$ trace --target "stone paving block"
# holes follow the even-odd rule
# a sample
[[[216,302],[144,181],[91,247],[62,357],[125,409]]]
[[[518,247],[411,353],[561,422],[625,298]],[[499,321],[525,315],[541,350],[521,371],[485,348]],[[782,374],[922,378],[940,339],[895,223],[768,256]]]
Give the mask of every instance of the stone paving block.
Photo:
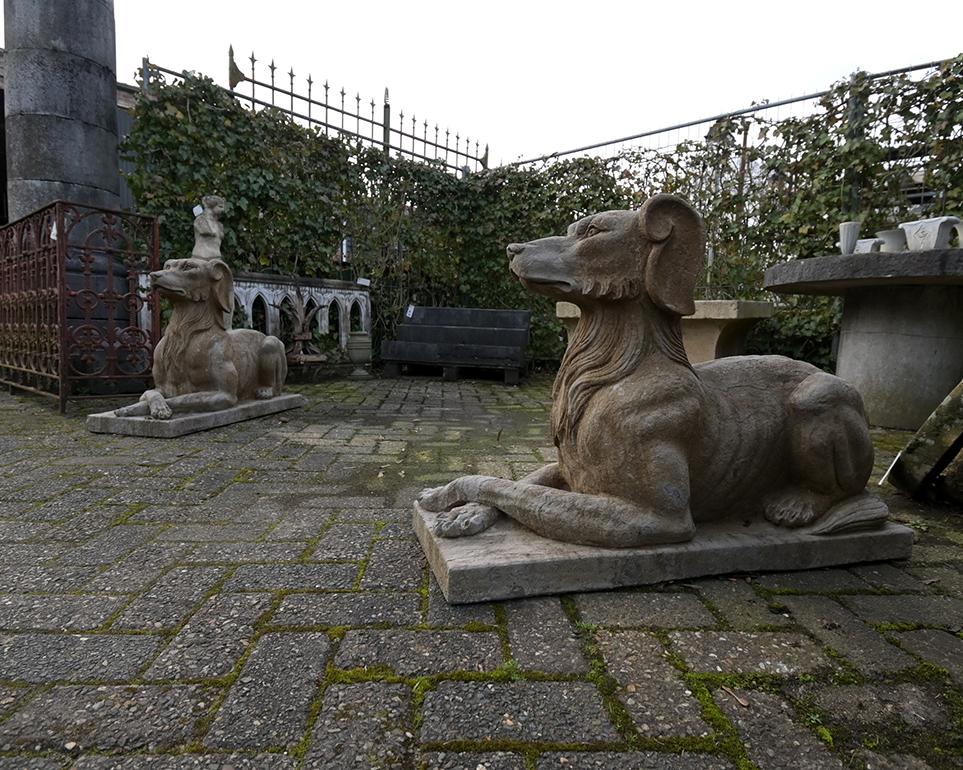
[[[159,540],[193,543],[200,542],[252,542],[257,540],[272,526],[274,522],[262,522],[253,524],[189,524],[172,526],[159,535]]]
[[[305,730],[310,703],[316,695],[324,672],[330,643],[327,635],[320,633],[269,633],[261,637],[218,713],[204,741],[204,745],[214,748],[257,748],[265,746],[291,746],[300,740]]]
[[[56,521],[65,519],[106,499],[109,495],[108,491],[100,488],[90,487],[73,489],[61,495],[30,508],[27,514],[32,521]]]
[[[366,626],[383,624],[394,625],[417,625],[420,621],[420,610],[421,596],[411,593],[347,592],[339,593],[331,592],[314,594],[308,593],[285,596],[280,606],[269,622],[273,625],[308,626]]]
[[[40,683],[59,681],[74,682],[89,680],[132,680],[140,670],[163,645],[159,637],[145,636],[94,634],[27,634],[0,636],[0,680]]]
[[[914,666],[916,660],[885,640],[881,635],[831,598],[821,596],[787,597],[779,598],[789,608],[794,619],[822,642],[841,654],[863,673],[895,671]]]
[[[296,540],[305,542],[318,536],[331,521],[331,513],[314,509],[300,509],[286,513],[276,526],[271,529],[267,536],[267,541],[275,541]]]
[[[2,547],[3,559],[7,564],[28,563],[35,565],[58,558],[70,547],[66,544],[60,543],[39,543],[35,544],[23,543],[4,543]]]
[[[749,756],[760,770],[844,770],[844,764],[814,734],[798,723],[798,718],[790,706],[779,697],[759,691],[736,691],[738,695],[751,703],[748,708],[739,705],[731,695],[721,691],[715,691],[715,700],[736,727],[743,740]]]
[[[230,510],[221,508],[213,508],[202,505],[175,506],[148,505],[127,519],[127,523],[139,524],[144,523],[159,523],[181,525],[225,525],[231,522],[236,522]]]
[[[287,564],[283,565],[241,565],[225,586],[225,591],[259,591],[294,590],[345,589],[353,587],[360,568],[354,564]]]
[[[386,667],[403,676],[413,676],[455,671],[490,672],[502,664],[503,658],[499,636],[492,632],[377,630],[348,631],[342,641],[335,659],[335,665],[343,669]]]
[[[874,587],[896,592],[917,592],[925,590],[925,586],[917,579],[904,570],[887,563],[875,563],[871,564],[861,565],[850,568],[853,573]]]
[[[92,541],[97,537],[107,535],[118,520],[126,516],[130,510],[129,506],[104,505],[84,512],[50,527],[44,534],[44,539],[48,541],[61,541],[65,544],[72,543],[79,549],[78,556],[80,560],[105,557],[95,548],[85,548],[83,541]],[[128,550],[118,543],[118,551],[109,553],[109,561],[113,561]],[[133,531],[133,527],[121,526],[122,530]],[[131,544],[131,548],[137,544]]]
[[[95,565],[83,566],[66,566],[62,565],[40,566],[22,565],[0,566],[0,593],[64,593],[78,590],[98,572],[99,567]]]
[[[334,684],[327,689],[303,766],[304,770],[333,770],[337,768],[363,768],[372,770],[405,769],[412,766],[413,742],[412,698],[410,688],[405,685],[376,682],[348,685]]]
[[[46,596],[26,595],[0,596],[0,630],[93,630],[104,624],[114,613],[128,601],[129,597],[96,595],[69,596],[53,595]]]
[[[144,675],[144,679],[203,679],[225,676],[232,671],[237,661],[245,651],[253,633],[253,625],[271,604],[268,596],[257,594],[220,594],[210,598],[177,634]]]
[[[523,755],[505,752],[426,752],[421,755],[419,759],[425,770],[526,770],[527,767]]]
[[[758,594],[745,580],[738,579],[714,578],[700,581],[694,584],[702,595],[725,619],[732,628],[742,630],[749,630],[759,626],[780,626],[789,625],[791,621],[782,615],[769,609],[769,602]]]
[[[43,522],[0,521],[0,542],[25,542],[44,535],[50,529],[50,525]]]
[[[86,590],[114,593],[138,593],[144,590],[163,573],[168,570],[190,550],[190,546],[166,543],[162,544],[149,543],[134,550],[117,563],[98,575],[85,586]]]
[[[616,695],[624,704],[640,733],[646,737],[661,737],[675,735],[706,736],[711,730],[701,717],[701,704],[695,699],[678,672],[666,659],[662,644],[651,634],[638,631],[607,632],[601,630],[597,635],[598,646],[609,674],[620,685]]]
[[[754,584],[770,590],[784,590],[802,593],[834,593],[860,591],[867,591],[871,589],[870,585],[850,572],[844,569],[820,569],[759,575],[754,577]]]
[[[832,663],[814,643],[802,634],[785,632],[746,632],[683,631],[670,633],[672,645],[694,671],[702,673],[778,674],[785,675],[814,671],[822,668],[833,667]]]
[[[160,530],[157,526],[137,525],[117,525],[86,541],[66,553],[60,561],[65,564],[83,565],[110,564],[116,562],[124,555],[141,546],[158,535]]]
[[[963,626],[963,599],[955,597],[909,595],[895,595],[893,596],[849,596],[843,597],[844,602],[851,607],[854,612],[868,622],[876,624],[885,623],[907,623],[947,627],[951,629],[957,629]]]
[[[172,686],[72,686],[55,687],[36,696],[0,725],[0,745],[5,746],[55,751],[63,749],[67,742],[76,743],[79,748],[103,751],[135,751],[139,749],[157,751],[175,748],[189,741],[196,731],[199,722],[209,710],[217,691],[196,685]]]
[[[70,770],[295,770],[297,762],[293,757],[276,754],[241,755],[236,753],[218,754],[143,755],[120,758],[116,756],[88,756],[79,758],[76,764],[72,765]]]
[[[224,576],[224,569],[217,567],[176,567],[162,577],[128,606],[112,625],[112,629],[138,629],[153,630],[177,627],[204,596]]]
[[[14,756],[9,756],[5,757],[0,757],[0,770],[62,770],[66,767],[69,760],[40,757]]]
[[[949,705],[939,696],[911,683],[880,685],[854,685],[814,688],[813,701],[820,710],[830,715],[835,722],[844,724],[877,725],[897,721],[910,728],[940,731],[948,728],[952,719]]]
[[[868,770],[933,770],[930,765],[917,757],[905,754],[897,754],[886,756],[866,750],[858,750],[853,755],[853,761],[857,763],[856,767]]]
[[[375,541],[362,582],[362,588],[382,588],[398,590],[418,590],[422,584],[427,563],[420,546],[417,542],[389,539]]]
[[[537,770],[735,770],[735,766],[728,760],[711,755],[690,752],[686,752],[682,755],[660,752],[649,751],[645,752],[581,752],[547,753],[540,756],[537,763]]]
[[[273,543],[257,542],[255,543],[201,543],[192,547],[191,553],[181,559],[186,562],[230,564],[253,563],[260,562],[269,563],[299,560],[306,549],[306,542],[295,542]]]
[[[963,572],[950,566],[944,567],[918,567],[911,570],[912,574],[923,584],[924,590],[930,593],[949,594],[958,596],[963,594]]]
[[[367,557],[375,531],[375,526],[371,524],[335,524],[323,534],[312,554],[311,559],[320,561],[327,560],[361,560]]]
[[[903,647],[928,662],[945,669],[959,682],[963,684],[963,640],[954,635],[943,631],[932,629],[922,629],[913,631],[899,633],[894,635]]]
[[[316,496],[306,503],[307,506],[318,508],[325,508],[332,511],[346,511],[359,508],[366,509],[374,509],[387,507],[384,498],[380,497],[354,496],[347,495],[343,496]]]
[[[583,621],[587,623],[613,627],[649,626],[667,628],[690,627],[713,627],[717,625],[716,619],[697,597],[691,594],[678,592],[612,591],[576,595],[575,599]]]
[[[4,716],[10,711],[14,709],[19,701],[26,695],[31,692],[32,688],[24,687],[17,687],[6,685],[0,685],[0,717]]]
[[[508,622],[509,644],[513,658],[520,668],[544,673],[573,674],[586,673],[589,667],[582,650],[582,643],[576,630],[565,613],[558,598],[553,597],[508,601],[504,606]]]
[[[3,498],[19,502],[36,502],[49,499],[65,493],[77,485],[77,481],[67,478],[51,477],[35,478],[31,483],[22,485],[4,494]]]
[[[452,605],[447,602],[433,574],[429,573],[429,599],[427,617],[427,623],[432,626],[445,627],[459,627],[468,624],[484,624],[495,625],[494,604],[490,602],[483,602],[471,604]]]
[[[236,475],[233,471],[225,469],[208,469],[189,480],[180,487],[180,491],[194,497],[198,500],[204,500],[217,494],[233,482]]]
[[[583,682],[510,682],[500,683],[444,681],[425,695],[421,738],[422,742],[470,740],[514,740],[595,744],[619,741],[619,736],[609,719],[600,694],[593,685]]]
[[[926,544],[920,545],[914,545],[910,564],[927,564],[959,561],[961,557],[960,547],[956,545],[944,543],[931,545]]]
[[[199,501],[196,495],[178,489],[178,482],[170,478],[140,478],[134,483],[127,483],[108,498],[108,502],[117,505],[147,504],[168,505],[196,505]]]

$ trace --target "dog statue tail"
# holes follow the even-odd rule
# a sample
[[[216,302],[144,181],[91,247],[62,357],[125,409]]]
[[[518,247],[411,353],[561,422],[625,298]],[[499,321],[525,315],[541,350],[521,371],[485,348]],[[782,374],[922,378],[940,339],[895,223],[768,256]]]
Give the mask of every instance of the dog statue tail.
[[[840,533],[875,529],[884,525],[888,517],[888,509],[884,502],[874,495],[866,492],[861,495],[847,499],[830,508],[823,517],[810,527],[802,530],[808,534],[819,535],[830,535]]]

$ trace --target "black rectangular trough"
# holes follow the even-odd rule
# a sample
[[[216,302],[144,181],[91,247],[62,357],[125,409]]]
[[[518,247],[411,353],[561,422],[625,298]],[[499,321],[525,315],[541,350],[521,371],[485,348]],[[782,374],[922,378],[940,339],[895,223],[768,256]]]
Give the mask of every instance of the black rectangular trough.
[[[499,369],[503,371],[505,384],[517,384],[527,364],[526,356],[529,337],[531,312],[527,310],[468,308],[441,308],[411,306],[397,329],[397,339],[382,342],[381,356],[388,376],[400,375],[403,365],[410,364],[441,366],[444,379],[457,379],[461,368]]]

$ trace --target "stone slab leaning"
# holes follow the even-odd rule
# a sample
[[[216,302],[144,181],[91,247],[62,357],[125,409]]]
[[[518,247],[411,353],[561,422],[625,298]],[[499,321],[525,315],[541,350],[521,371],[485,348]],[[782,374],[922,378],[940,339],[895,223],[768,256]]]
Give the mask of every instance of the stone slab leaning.
[[[851,385],[806,363],[777,356],[737,356],[691,366],[682,343],[681,318],[694,313],[694,287],[703,267],[705,239],[701,216],[684,201],[672,195],[655,195],[638,211],[609,211],[587,217],[569,227],[567,234],[508,246],[510,268],[526,288],[579,306],[580,317],[556,378],[550,424],[559,459],[518,481],[470,474],[419,495],[414,521],[440,583],[448,572],[451,549],[442,539],[477,537],[507,516],[524,527],[507,530],[507,540],[539,536],[508,547],[519,581],[543,582],[546,591],[585,590],[583,568],[564,572],[570,578],[548,584],[537,579],[552,541],[604,549],[632,549],[653,555],[654,568],[633,567],[620,573],[619,586],[721,572],[812,566],[910,556],[912,532],[889,522],[887,506],[865,488],[873,466],[873,448],[861,396]],[[675,569],[651,548],[671,545],[685,553],[685,568]],[[473,549],[479,571],[498,571],[491,547]],[[704,529],[724,545],[721,551],[699,534]],[[761,536],[745,541],[748,527]],[[736,539],[744,545],[726,549]]]

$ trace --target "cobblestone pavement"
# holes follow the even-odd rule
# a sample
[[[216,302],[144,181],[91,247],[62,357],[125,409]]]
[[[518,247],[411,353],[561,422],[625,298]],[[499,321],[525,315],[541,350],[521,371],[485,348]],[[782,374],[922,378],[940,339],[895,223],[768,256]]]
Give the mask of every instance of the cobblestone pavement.
[[[78,408],[65,418],[39,398],[0,396],[0,768],[99,770],[349,768],[750,770],[873,768],[897,770],[961,768],[963,701],[963,521],[959,511],[926,509],[893,493],[897,516],[919,533],[912,561],[797,573],[730,576],[631,590],[449,608],[430,576],[408,523],[413,492],[466,471],[518,477],[553,457],[547,433],[548,379],[511,389],[497,383],[411,379],[336,382],[302,387],[310,408],[172,441],[88,435]],[[880,469],[906,435],[878,433]]]

